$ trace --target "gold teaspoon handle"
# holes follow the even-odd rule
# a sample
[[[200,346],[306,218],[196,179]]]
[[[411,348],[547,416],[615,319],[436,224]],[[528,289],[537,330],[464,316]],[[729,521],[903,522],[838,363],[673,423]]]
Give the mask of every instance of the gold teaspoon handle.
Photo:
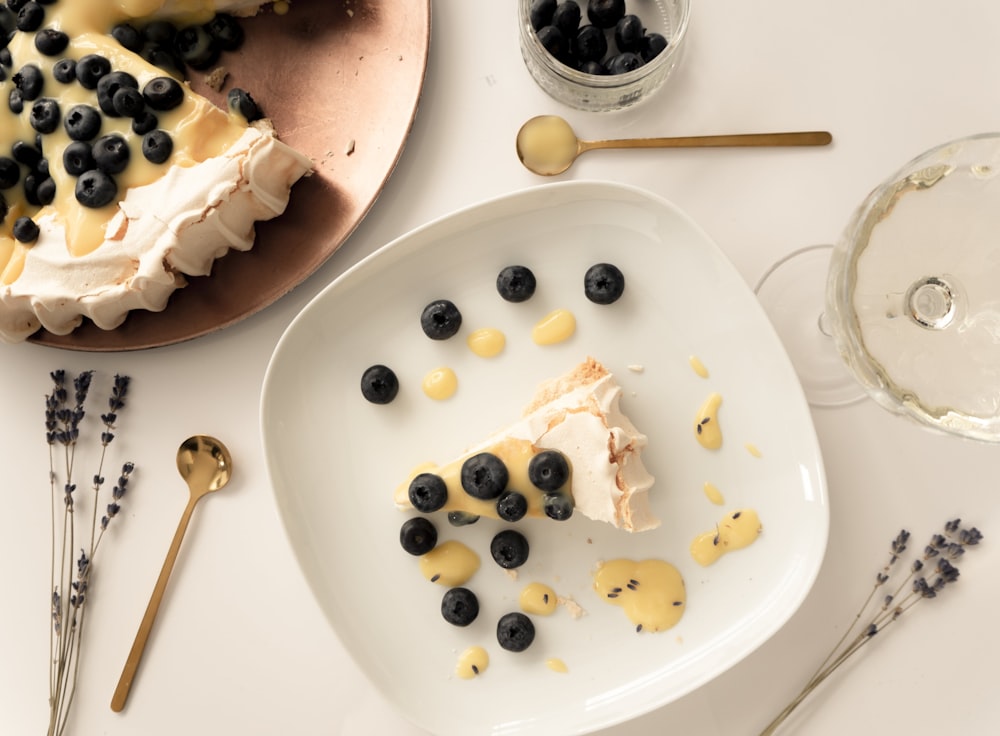
[[[124,666],[120,679],[112,697],[111,706],[112,711],[119,712],[124,708],[133,681],[164,594],[185,533],[197,501],[201,496],[192,495],[181,518],[134,641]]]
[[[579,141],[579,154],[589,150],[604,148],[686,148],[709,147],[757,147],[790,146],[818,146],[830,144],[833,135],[825,131],[805,131],[799,132],[736,134],[675,137],[645,138],[595,141]]]

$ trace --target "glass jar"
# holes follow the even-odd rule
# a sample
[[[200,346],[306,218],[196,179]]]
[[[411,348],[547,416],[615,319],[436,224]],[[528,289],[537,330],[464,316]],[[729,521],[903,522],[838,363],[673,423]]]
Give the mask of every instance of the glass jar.
[[[535,0],[518,0],[518,17],[521,51],[527,68],[540,87],[553,98],[572,107],[589,111],[607,111],[620,109],[638,103],[660,88],[676,67],[682,55],[690,11],[689,0],[626,0],[625,12],[639,17],[647,33],[658,33],[667,40],[666,48],[638,68],[619,74],[595,74],[585,73],[557,59],[545,48],[531,22],[531,8]],[[587,14],[587,0],[576,0],[581,10],[580,28],[590,23]],[[616,49],[613,28],[604,32],[609,49],[605,62]]]

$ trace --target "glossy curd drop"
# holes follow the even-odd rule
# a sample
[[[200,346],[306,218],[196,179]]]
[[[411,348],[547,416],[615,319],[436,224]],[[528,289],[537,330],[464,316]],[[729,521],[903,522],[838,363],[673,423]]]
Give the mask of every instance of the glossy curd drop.
[[[594,574],[593,588],[602,599],[611,604],[621,607],[638,632],[659,632],[673,627],[682,617],[686,602],[686,592],[683,579],[679,571],[671,564],[661,560],[653,559],[638,561],[622,558],[601,563]]]

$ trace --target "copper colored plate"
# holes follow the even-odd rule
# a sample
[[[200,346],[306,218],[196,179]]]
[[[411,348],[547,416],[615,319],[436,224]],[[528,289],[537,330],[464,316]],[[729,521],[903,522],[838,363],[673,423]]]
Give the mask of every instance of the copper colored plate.
[[[220,62],[230,73],[221,93],[206,88],[199,72],[191,72],[191,87],[223,106],[226,91],[234,85],[248,89],[274,123],[280,138],[314,160],[315,173],[295,185],[287,212],[272,221],[258,223],[255,246],[247,253],[233,252],[215,262],[211,276],[190,278],[187,286],[175,292],[163,312],[133,311],[117,330],[103,331],[87,320],[70,335],[57,336],[41,330],[29,339],[38,344],[87,351],[122,351],[162,346],[194,338],[228,326],[277,301],[311,274],[331,256],[360,223],[383,188],[402,151],[415,116],[426,69],[430,35],[430,0],[296,0],[287,15],[278,17],[268,12],[243,21],[247,39],[239,51],[225,54]]]

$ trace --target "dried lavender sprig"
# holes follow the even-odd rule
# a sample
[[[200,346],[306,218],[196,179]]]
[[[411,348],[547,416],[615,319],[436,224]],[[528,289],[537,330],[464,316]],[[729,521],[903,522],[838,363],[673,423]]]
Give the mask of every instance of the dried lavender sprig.
[[[876,576],[876,582],[852,623],[819,668],[795,697],[761,732],[760,736],[771,736],[809,695],[845,662],[887,627],[922,600],[935,598],[948,586],[959,580],[959,570],[950,561],[961,558],[967,546],[977,546],[984,536],[974,527],[963,529],[959,518],[946,521],[944,535],[935,534],[924,550],[923,557],[911,564],[907,577],[894,593],[886,595],[871,621],[844,647],[849,635],[870,605],[877,589],[889,581],[891,569],[905,549],[909,534],[904,531],[893,540],[889,564],[882,568]],[[929,559],[935,559],[933,582],[928,582],[925,576],[917,576]],[[896,603],[898,597],[907,586],[910,590]]]

